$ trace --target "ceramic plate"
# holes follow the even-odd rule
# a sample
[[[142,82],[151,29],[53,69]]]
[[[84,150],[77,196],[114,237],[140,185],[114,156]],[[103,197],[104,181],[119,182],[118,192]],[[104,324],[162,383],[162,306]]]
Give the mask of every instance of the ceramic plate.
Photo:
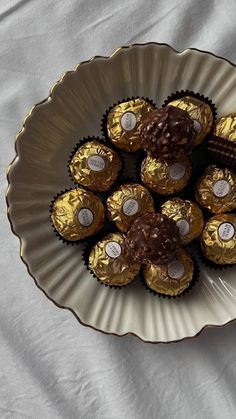
[[[8,171],[9,186],[7,196],[8,212],[13,232],[19,237],[21,245],[20,255],[34,281],[54,303],[61,307],[70,309],[82,324],[104,332],[118,335],[133,334],[145,341],[154,342],[169,342],[195,336],[207,325],[221,326],[236,318],[236,277],[234,269],[217,271],[200,266],[201,272],[199,281],[192,291],[179,299],[162,299],[152,295],[137,281],[122,290],[111,289],[100,284],[86,269],[82,261],[81,246],[66,245],[56,238],[49,221],[49,208],[52,197],[58,192],[72,186],[66,167],[69,155],[79,138],[86,136],[101,136],[101,119],[105,110],[116,101],[133,96],[143,96],[153,100],[159,107],[168,95],[178,90],[189,89],[209,97],[216,105],[219,116],[236,110],[236,70],[234,65],[226,60],[210,53],[193,49],[188,49],[180,53],[165,44],[150,43],[143,45],[136,45],[120,48],[109,57],[95,57],[88,61],[82,63],[73,71],[67,72],[52,88],[48,97],[32,109],[25,120],[16,142],[16,156]]]

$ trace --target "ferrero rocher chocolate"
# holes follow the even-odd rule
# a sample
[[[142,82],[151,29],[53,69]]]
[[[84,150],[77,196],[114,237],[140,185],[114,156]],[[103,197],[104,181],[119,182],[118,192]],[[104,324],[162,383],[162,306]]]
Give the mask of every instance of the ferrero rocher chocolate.
[[[177,192],[181,191],[187,184],[190,178],[191,174],[191,164],[189,159],[185,157],[178,161],[175,160],[171,163],[159,159],[155,159],[149,156],[142,161],[141,172],[141,179],[144,185],[148,187],[151,190],[162,195],[170,195]]]
[[[117,105],[112,108],[108,115],[107,123],[107,127],[108,135],[113,144],[120,149],[127,152],[134,152],[142,148],[140,133],[140,126],[145,117],[153,111],[155,108],[143,99],[137,98],[122,103]]]
[[[220,117],[217,121],[214,128],[214,134],[219,137],[227,139],[229,142],[236,143],[236,113],[231,113],[227,115]]]
[[[210,211],[215,214],[227,212],[236,209],[236,175],[231,171],[227,169],[222,169],[213,165],[212,165],[207,168],[205,172],[202,176],[198,181],[196,185],[196,192],[195,194],[197,202],[203,207],[207,208]]]
[[[103,192],[108,190],[112,185],[116,179],[121,168],[121,160],[117,153],[112,150],[108,147],[95,140],[86,143],[79,148],[74,155],[69,165],[71,173],[75,181],[81,185],[93,191]]]
[[[150,212],[154,212],[154,206],[153,199],[151,195],[147,189],[139,184],[132,183],[121,185],[107,200],[107,206],[108,216],[110,220],[112,220],[120,231],[127,232],[133,223],[135,219],[145,213]]]
[[[196,98],[190,96],[186,96],[181,98],[171,101],[168,105],[174,106],[188,112],[189,116],[193,120],[195,133],[194,140],[195,145],[199,145],[210,131],[213,123],[213,115],[210,106],[206,103]]]
[[[148,154],[153,157],[171,161],[182,156],[190,153],[194,146],[194,137],[195,133],[194,129],[194,125],[192,120],[187,112],[173,106],[166,106],[155,111],[146,117],[142,124],[141,133],[143,147]]]
[[[218,162],[224,164],[229,167],[236,169],[236,113],[232,113],[218,119],[215,125],[212,137],[210,138],[209,145],[209,150],[212,157]]]
[[[139,272],[141,264],[133,260],[131,261],[126,249],[125,242],[125,236],[120,233],[112,233],[107,236],[96,244],[91,251],[89,258],[89,267],[100,280],[105,284],[112,286],[124,286],[131,282]]]
[[[96,233],[103,227],[104,219],[104,207],[100,199],[92,193],[81,188],[68,191],[57,197],[53,205],[51,216],[51,219],[55,228],[62,237],[69,241],[75,241],[83,239]]]
[[[161,213],[167,216],[173,220],[176,224],[179,229],[181,244],[183,245],[187,245],[201,234],[204,225],[204,221],[202,212],[198,206],[194,203],[188,200],[183,200],[179,198],[172,198],[164,203],[161,207]]]
[[[220,214],[210,218],[207,222],[202,233],[201,238],[201,244],[205,257],[211,261],[217,264],[236,264],[236,215],[232,214]]]
[[[165,264],[173,258],[180,247],[180,236],[178,228],[174,222],[163,214],[146,213],[135,220],[129,231],[128,231],[126,243],[132,257],[133,258],[143,263]]]
[[[144,278],[147,285],[150,289],[158,293],[171,296],[176,296],[181,294],[184,290],[188,288],[192,280],[193,276],[194,268],[194,264],[191,257],[184,249],[180,249],[177,253],[175,258],[167,264],[163,265],[156,265],[152,264],[145,266],[144,271]]]

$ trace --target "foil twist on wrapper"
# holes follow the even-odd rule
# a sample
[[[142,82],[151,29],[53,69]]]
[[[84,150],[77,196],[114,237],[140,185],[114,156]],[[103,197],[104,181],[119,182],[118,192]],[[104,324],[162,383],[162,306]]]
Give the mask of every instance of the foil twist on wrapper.
[[[216,214],[221,213],[227,212],[236,209],[236,175],[231,171],[227,169],[222,169],[215,166],[211,164],[206,170],[202,177],[198,181],[196,185],[195,196],[198,203],[203,207]]]
[[[216,264],[226,265],[229,264],[236,264],[236,215],[232,214],[220,214],[212,217],[208,220],[205,226],[201,236],[201,244],[203,252],[205,257]]]
[[[152,196],[146,188],[139,184],[132,183],[128,183],[120,186],[107,200],[107,206],[108,218],[114,222],[119,230],[123,232],[127,232],[135,220],[137,218],[143,214],[149,212],[155,212],[154,205]]]
[[[77,188],[64,193],[56,198],[52,207],[51,219],[54,226],[58,233],[65,239],[69,241],[78,241],[90,236],[102,229],[104,222],[104,207],[101,200],[92,193],[81,188]]]
[[[210,138],[209,145],[209,150],[211,155],[216,161],[232,168],[236,169],[236,113],[232,113],[218,119],[215,125],[212,137]]]
[[[144,279],[148,287],[152,290],[158,293],[170,296],[175,296],[179,295],[188,288],[193,278],[194,269],[194,265],[193,261],[191,257],[184,249],[180,249],[177,254],[175,259],[174,259],[165,265],[156,265],[152,264],[144,266]]]
[[[141,263],[145,263],[164,264],[171,260],[177,252],[180,247],[180,236],[178,228],[174,222],[164,215],[153,213],[145,213],[134,221],[127,234],[126,241],[127,247],[132,259],[136,259]]]
[[[161,207],[161,213],[164,214],[174,221],[179,229],[180,235],[180,240],[182,245],[187,245],[195,239],[200,235],[203,229],[204,223],[203,215],[201,209],[194,203],[188,200],[183,200],[179,198],[172,198],[164,203]]]
[[[115,146],[124,151],[129,152],[135,152],[142,149],[142,145],[141,141],[140,132],[141,123],[147,115],[154,111],[155,108],[142,98],[136,98],[138,99],[133,99],[114,106],[108,115],[107,122],[107,129],[108,135],[111,141]]]
[[[173,100],[167,104],[181,109],[187,112],[192,120],[193,120],[195,133],[194,140],[195,145],[199,145],[210,131],[212,127],[213,123],[213,114],[210,106],[206,103],[196,98],[190,96],[186,96]]]
[[[121,160],[118,154],[103,144],[96,141],[90,141],[81,146],[75,153],[69,165],[70,170],[74,181],[87,188],[93,191],[102,192],[107,191],[113,184],[118,176],[119,172],[121,169]]]
[[[142,163],[141,168],[141,177],[142,183],[146,186],[152,191],[158,193],[162,195],[170,195],[178,192],[182,190],[187,184],[190,178],[191,174],[191,164],[189,159],[185,157],[180,160],[169,163],[165,161],[148,156]]]
[[[125,244],[125,236],[120,233],[111,233],[94,246],[89,256],[89,269],[91,269],[98,279],[105,284],[112,286],[123,286],[128,284],[138,275],[141,266],[139,262],[132,260],[127,252]]]

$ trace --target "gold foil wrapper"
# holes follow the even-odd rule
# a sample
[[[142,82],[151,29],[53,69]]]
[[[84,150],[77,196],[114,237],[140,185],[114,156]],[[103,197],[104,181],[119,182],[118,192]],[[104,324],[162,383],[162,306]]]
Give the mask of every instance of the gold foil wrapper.
[[[161,207],[161,213],[166,215],[174,221],[175,221],[179,229],[180,235],[181,244],[186,245],[198,237],[201,233],[203,229],[204,223],[203,215],[201,209],[194,203],[188,200],[183,200],[179,198],[172,198],[164,203]]]
[[[217,264],[236,264],[236,215],[232,214],[221,214],[212,217],[208,220],[201,236],[201,244],[205,257],[211,261]]]
[[[117,147],[124,151],[129,152],[134,152],[142,149],[140,133],[141,124],[147,115],[155,110],[153,106],[152,106],[147,102],[144,99],[138,98],[117,105],[112,108],[108,115],[107,123],[107,127],[108,135],[113,144]]]
[[[197,181],[195,195],[197,201],[201,206],[206,208],[213,213],[217,214],[226,212],[234,210],[236,207],[236,175],[231,171],[226,168],[224,169],[219,168],[211,164],[206,170],[202,177]]]
[[[109,189],[115,181],[121,168],[121,160],[117,153],[112,150],[108,147],[96,141],[89,141],[80,147],[74,155],[69,165],[71,173],[75,181],[81,185],[93,191],[103,192]]]
[[[89,267],[99,279],[102,283],[112,286],[123,286],[128,284],[136,277],[140,270],[141,265],[137,261],[131,260],[127,252],[125,244],[125,236],[120,233],[111,233],[95,245],[92,250],[89,257]]]
[[[189,287],[191,281],[192,281],[194,269],[194,264],[192,259],[188,253],[182,248],[177,254],[176,259],[175,259],[166,265],[155,265],[151,264],[144,267],[144,278],[146,283],[149,288],[155,292],[171,296],[176,296],[180,294]]]
[[[116,225],[119,230],[123,232],[127,232],[137,217],[138,217],[145,213],[150,212],[155,212],[153,199],[150,193],[146,188],[139,184],[122,184],[107,200],[107,207],[108,215],[109,219],[113,221]]]
[[[202,101],[190,96],[186,96],[179,99],[174,100],[167,105],[169,105],[177,107],[187,112],[194,123],[194,127],[196,134],[194,141],[196,145],[200,144],[206,136],[210,131],[213,124],[213,116],[212,111],[209,105]]]
[[[218,119],[216,122],[214,129],[214,135],[224,138],[231,142],[235,143],[236,141],[236,113],[232,113]]]
[[[166,162],[159,159],[155,159],[149,156],[142,161],[141,172],[141,179],[144,184],[151,190],[162,195],[169,195],[181,191],[187,184],[190,178],[191,174],[191,164],[189,158],[184,158],[178,161],[172,162],[171,164]]]
[[[103,227],[104,219],[104,207],[101,200],[92,193],[81,188],[76,189],[64,193],[57,198],[54,202],[51,215],[51,219],[55,228],[62,237],[69,241],[74,241],[81,240],[96,233]]]

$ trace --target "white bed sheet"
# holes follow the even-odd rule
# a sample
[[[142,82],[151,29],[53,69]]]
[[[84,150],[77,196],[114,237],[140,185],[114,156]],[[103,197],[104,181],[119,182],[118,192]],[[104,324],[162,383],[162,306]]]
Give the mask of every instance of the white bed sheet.
[[[104,335],[81,326],[69,311],[57,309],[35,285],[19,257],[19,241],[12,235],[6,216],[6,206],[4,197],[6,186],[5,169],[14,155],[14,137],[21,127],[21,121],[32,105],[47,96],[50,86],[66,70],[74,68],[77,63],[94,55],[107,55],[120,45],[138,42],[156,41],[168,43],[181,50],[189,46],[209,50],[236,62],[236,30],[235,26],[236,2],[232,0],[175,0],[171,1],[139,0],[0,0],[0,135],[1,141],[0,164],[1,173],[0,184],[2,197],[0,211],[1,218],[0,255],[0,418],[17,418],[52,419],[56,418],[107,419],[173,419],[219,418],[230,419],[236,417],[236,341],[235,324],[223,328],[204,331],[197,339],[169,345],[156,345],[146,344],[133,337],[118,338]]]

